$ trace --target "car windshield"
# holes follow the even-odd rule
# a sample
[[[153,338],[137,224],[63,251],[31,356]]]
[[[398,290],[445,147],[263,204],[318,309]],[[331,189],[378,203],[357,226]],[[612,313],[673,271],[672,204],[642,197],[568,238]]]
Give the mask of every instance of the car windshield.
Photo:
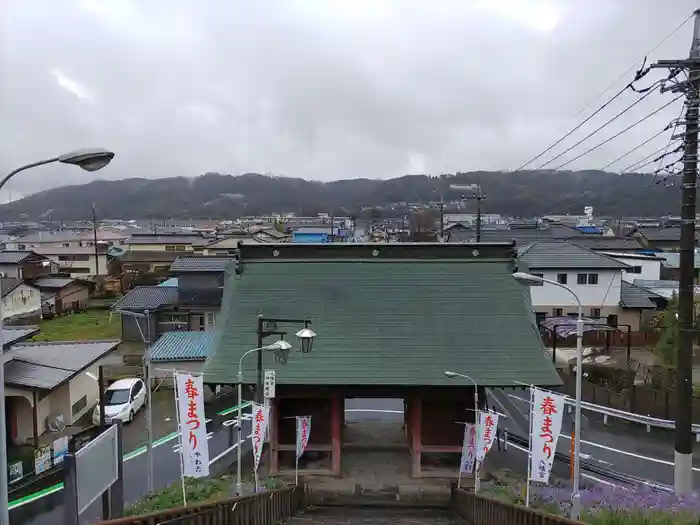
[[[105,406],[115,405],[119,405],[124,404],[129,402],[130,393],[130,389],[116,389],[112,390],[107,390],[105,393]]]

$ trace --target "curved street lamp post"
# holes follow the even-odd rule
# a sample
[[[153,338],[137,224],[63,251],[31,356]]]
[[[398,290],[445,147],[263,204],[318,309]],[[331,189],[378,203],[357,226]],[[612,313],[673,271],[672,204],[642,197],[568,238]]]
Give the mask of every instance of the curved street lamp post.
[[[73,151],[59,156],[27,164],[12,171],[0,181],[0,191],[9,180],[20,172],[36,167],[56,162],[78,166],[87,171],[96,171],[106,166],[114,158],[114,153],[105,149],[94,148]],[[7,438],[5,408],[4,366],[0,365],[0,523],[9,525],[8,492],[8,473]],[[4,349],[4,330],[3,315],[0,307],[0,354]],[[2,274],[0,274],[0,291],[2,287]]]
[[[478,386],[475,380],[468,375],[452,371],[444,370],[444,375],[449,378],[461,378],[466,379],[471,382],[474,386],[474,396],[475,424],[478,428],[479,420],[479,407]],[[475,465],[474,482],[474,486],[475,492],[478,492],[479,486],[479,480],[478,469]],[[460,468],[459,477],[461,481],[461,463]]]
[[[583,358],[582,354],[583,340],[583,310],[581,301],[577,294],[568,286],[561,283],[531,274],[523,272],[516,272],[512,275],[519,283],[531,285],[547,283],[565,290],[569,292],[573,297],[577,305],[576,338],[576,381],[575,412],[574,461],[574,466],[572,499],[571,520],[577,520],[580,514],[581,506],[579,485],[580,487],[580,451],[582,384],[582,366]]]
[[[270,345],[262,346],[247,351],[240,357],[237,376],[237,391],[238,401],[237,416],[238,420],[237,429],[237,462],[236,493],[239,497],[243,495],[242,482],[242,446],[243,442],[242,435],[242,409],[243,397],[242,393],[243,385],[243,366],[244,360],[248,355],[258,353],[258,361],[261,367],[262,355],[265,351],[273,353],[277,356],[280,363],[284,364],[293,345],[281,338]],[[309,353],[313,345],[313,341],[316,335],[312,330],[306,326],[295,334],[299,340],[302,353]]]

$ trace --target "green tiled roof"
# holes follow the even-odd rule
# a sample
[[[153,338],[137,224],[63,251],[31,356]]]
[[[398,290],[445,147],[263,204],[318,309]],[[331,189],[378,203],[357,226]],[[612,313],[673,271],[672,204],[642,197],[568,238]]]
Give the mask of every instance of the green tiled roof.
[[[164,333],[151,348],[151,361],[203,361],[209,356],[211,345],[214,338],[214,332],[192,331],[174,331]]]
[[[277,365],[272,355],[265,355],[265,368],[276,368],[278,384],[373,385],[452,385],[460,383],[443,375],[446,368],[472,376],[482,386],[503,386],[516,384],[557,385],[561,381],[546,355],[531,311],[529,289],[513,280],[512,244],[485,245],[423,243],[419,244],[277,245],[241,245],[239,269],[228,274],[222,307],[210,357],[204,367],[208,382],[234,383],[241,353],[255,347],[257,316],[263,313],[266,318],[311,318],[317,336],[311,354],[302,354],[293,350],[286,365]],[[255,381],[255,356],[249,357],[243,370],[246,382]],[[277,330],[287,331],[289,341],[297,346],[293,333],[300,327],[278,323]],[[273,335],[264,342],[275,341]]]

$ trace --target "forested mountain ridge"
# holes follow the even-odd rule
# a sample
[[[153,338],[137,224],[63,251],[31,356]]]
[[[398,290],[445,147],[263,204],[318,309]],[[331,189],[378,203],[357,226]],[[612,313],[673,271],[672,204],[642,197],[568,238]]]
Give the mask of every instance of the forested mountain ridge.
[[[60,187],[34,194],[20,200],[0,206],[0,220],[34,219],[71,220],[91,218],[93,201],[100,217],[131,219],[182,218],[227,218],[239,216],[291,212],[303,215],[312,215],[323,212],[348,215],[358,213],[364,207],[390,207],[396,203],[416,203],[440,200],[441,194],[446,201],[459,199],[459,190],[449,189],[452,184],[479,184],[487,197],[483,203],[483,212],[526,217],[565,213],[580,214],[587,205],[593,206],[597,215],[626,216],[657,216],[678,214],[680,197],[678,187],[647,174],[617,174],[592,170],[556,172],[549,171],[493,172],[480,171],[439,176],[411,175],[387,180],[351,179],[326,182],[252,174],[233,176],[210,172],[195,178],[180,177],[152,179],[134,178],[115,181],[95,181],[84,185]]]

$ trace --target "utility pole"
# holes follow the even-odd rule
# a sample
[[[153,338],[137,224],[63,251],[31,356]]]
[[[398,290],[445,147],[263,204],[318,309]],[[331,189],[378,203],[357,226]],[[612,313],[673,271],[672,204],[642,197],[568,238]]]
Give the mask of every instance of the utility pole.
[[[92,204],[92,211],[93,233],[93,242],[95,261],[95,276],[96,282],[98,281],[99,271],[99,255],[97,233],[97,225],[96,210],[94,202]]]
[[[441,193],[440,204],[440,235],[439,242],[444,242],[444,201],[443,196]]]
[[[676,494],[681,495],[691,493],[693,489],[693,469],[692,454],[693,450],[692,417],[692,363],[694,339],[694,265],[697,181],[698,125],[699,107],[698,90],[700,86],[700,9],[694,12],[694,32],[688,60],[661,60],[651,66],[655,68],[687,69],[689,81],[662,90],[684,91],[687,97],[686,104],[682,188],[681,227],[679,265],[678,322],[676,376],[677,401],[676,412],[674,474],[674,486]]]
[[[462,191],[460,193],[460,199],[465,201],[468,200],[476,200],[477,204],[476,234],[476,241],[481,242],[482,223],[481,202],[487,198],[487,195],[482,193],[481,185],[476,184],[472,184],[468,185],[451,185],[450,188],[458,190],[465,190],[473,192],[470,197]]]

